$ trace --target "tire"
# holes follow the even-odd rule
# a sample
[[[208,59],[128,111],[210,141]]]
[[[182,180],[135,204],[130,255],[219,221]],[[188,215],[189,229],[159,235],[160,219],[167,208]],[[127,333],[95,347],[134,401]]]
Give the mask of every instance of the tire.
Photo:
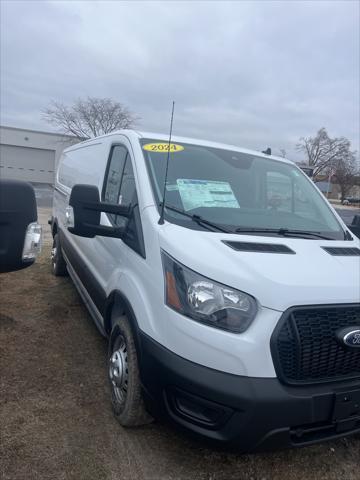
[[[51,252],[51,269],[54,276],[67,276],[68,274],[67,270],[66,263],[63,256],[61,250],[59,234],[55,234],[53,241],[53,246]]]
[[[108,356],[108,373],[111,391],[111,400],[112,406],[115,416],[121,425],[125,427],[131,427],[145,425],[152,422],[152,418],[146,411],[142,395],[137,353],[131,326],[126,316],[121,316],[115,320],[110,337]]]

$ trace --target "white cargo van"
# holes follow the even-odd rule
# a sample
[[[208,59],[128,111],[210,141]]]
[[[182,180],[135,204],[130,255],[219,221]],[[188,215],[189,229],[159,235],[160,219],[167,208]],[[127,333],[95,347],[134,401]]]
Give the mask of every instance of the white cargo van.
[[[293,163],[285,159],[231,146],[175,136],[169,144],[167,136],[124,130],[78,144],[65,150],[58,166],[51,223],[53,232],[52,267],[54,275],[69,273],[102,334],[109,338],[108,372],[115,415],[123,426],[139,425],[150,421],[150,414],[164,417],[189,430],[213,440],[234,444],[240,451],[304,445],[360,431],[360,243],[308,177]],[[168,152],[169,158],[166,190],[164,184]],[[160,217],[165,190],[164,219]]]

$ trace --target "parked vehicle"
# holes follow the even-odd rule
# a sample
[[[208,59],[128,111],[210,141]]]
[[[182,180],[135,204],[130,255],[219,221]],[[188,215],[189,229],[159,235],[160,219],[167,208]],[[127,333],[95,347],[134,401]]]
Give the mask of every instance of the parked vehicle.
[[[166,136],[125,130],[83,142],[64,151],[57,173],[51,224],[53,234],[52,269],[55,276],[69,273],[101,333],[109,339],[108,369],[113,410],[123,426],[141,425],[151,420],[150,414],[164,417],[186,429],[216,441],[234,444],[240,451],[306,445],[360,431],[360,244],[310,179],[293,163],[285,159],[226,145],[179,137],[169,143]],[[169,157],[168,174],[165,188],[166,163]]]
[[[360,205],[360,197],[346,197],[342,203],[344,204],[342,205]]]
[[[34,189],[30,184],[23,181],[13,180],[0,180],[0,274],[25,268],[33,264],[41,249],[41,227],[37,222],[37,207]]]

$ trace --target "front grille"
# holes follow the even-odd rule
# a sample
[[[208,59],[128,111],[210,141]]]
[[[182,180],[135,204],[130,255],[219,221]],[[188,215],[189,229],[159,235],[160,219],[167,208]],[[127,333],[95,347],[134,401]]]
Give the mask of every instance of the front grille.
[[[280,320],[272,336],[271,343],[271,349],[275,367],[278,376],[283,382],[291,384],[302,384],[360,378],[360,349],[346,350],[336,341],[336,332],[340,329],[346,327],[355,327],[360,325],[360,305],[340,305],[338,306],[327,306],[295,307],[286,311]]]

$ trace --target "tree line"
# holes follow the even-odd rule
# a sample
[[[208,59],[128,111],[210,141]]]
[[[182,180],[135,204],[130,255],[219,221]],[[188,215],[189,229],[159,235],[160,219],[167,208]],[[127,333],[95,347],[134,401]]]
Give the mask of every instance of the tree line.
[[[43,118],[49,123],[60,129],[62,133],[72,135],[78,139],[82,140],[109,133],[116,130],[133,128],[140,118],[122,104],[109,98],[88,97],[84,99],[79,98],[70,106],[54,101],[43,112]],[[324,127],[319,129],[315,136],[301,137],[295,149],[304,154],[307,165],[313,168],[314,179],[322,175],[333,178],[340,187],[342,202],[349,193],[356,180],[360,176],[359,165],[357,161],[357,152],[351,150],[351,142],[346,137],[337,137],[331,138],[328,134]],[[285,157],[287,152],[280,148],[280,156]]]
[[[334,179],[340,188],[341,198],[342,202],[349,193],[351,189],[355,184],[360,175],[360,169],[356,156],[358,152],[351,150],[351,143],[346,137],[336,137],[332,138],[328,135],[327,131],[323,126],[314,137],[301,137],[298,144],[296,146],[297,150],[304,154],[308,165],[313,168],[313,177],[316,178],[320,175],[324,175],[330,179]]]

